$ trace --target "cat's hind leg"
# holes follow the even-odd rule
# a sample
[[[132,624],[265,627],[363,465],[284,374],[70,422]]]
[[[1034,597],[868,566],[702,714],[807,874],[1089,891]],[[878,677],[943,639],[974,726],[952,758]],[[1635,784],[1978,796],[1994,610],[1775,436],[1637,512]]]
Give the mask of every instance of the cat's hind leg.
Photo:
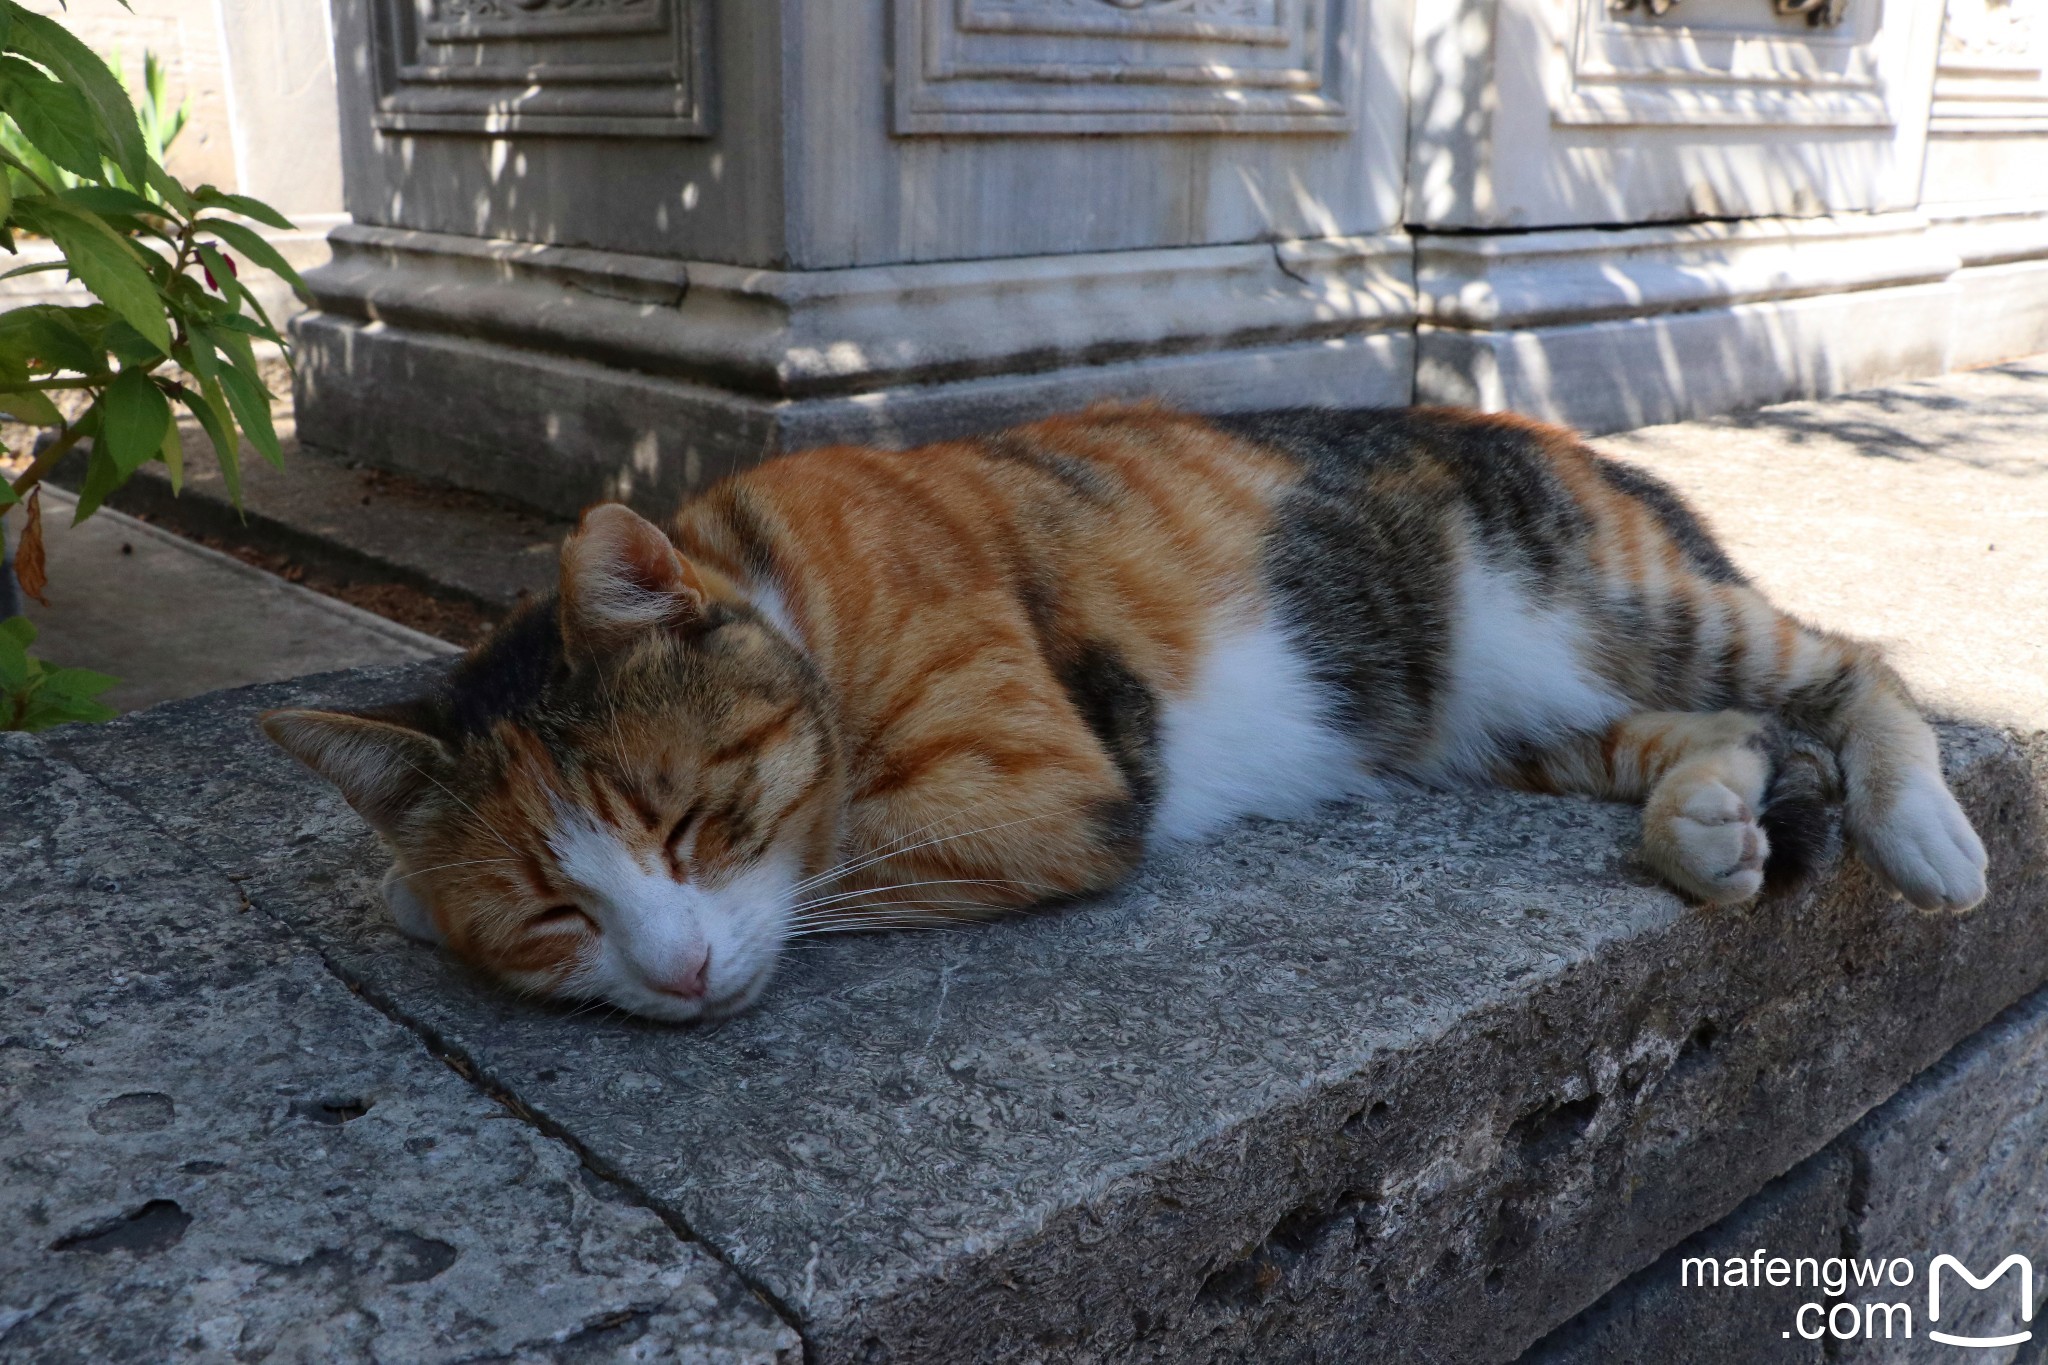
[[[1833,763],[1822,750],[1796,746],[1776,722],[1747,712],[1640,712],[1616,722],[1603,731],[1580,733],[1502,764],[1495,774],[1506,784],[1545,792],[1571,792],[1643,803],[1642,857],[1652,870],[1688,894],[1712,905],[1747,901],[1767,887],[1775,892],[1796,889],[1811,879],[1832,853],[1826,803],[1836,782]]]

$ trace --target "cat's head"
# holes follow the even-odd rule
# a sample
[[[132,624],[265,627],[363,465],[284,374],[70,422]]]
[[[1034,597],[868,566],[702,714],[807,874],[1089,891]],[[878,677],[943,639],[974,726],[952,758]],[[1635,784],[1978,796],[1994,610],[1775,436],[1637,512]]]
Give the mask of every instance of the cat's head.
[[[556,998],[604,1001],[638,1014],[674,1021],[733,1014],[758,996],[782,947],[799,887],[831,865],[844,798],[844,767],[828,697],[802,653],[719,576],[682,558],[659,529],[617,504],[594,507],[564,546],[559,598],[526,608],[463,660],[444,689],[424,700],[368,713],[274,710],[260,720],[270,738],[335,784],[395,854],[385,897],[403,929],[440,943],[519,990]]]

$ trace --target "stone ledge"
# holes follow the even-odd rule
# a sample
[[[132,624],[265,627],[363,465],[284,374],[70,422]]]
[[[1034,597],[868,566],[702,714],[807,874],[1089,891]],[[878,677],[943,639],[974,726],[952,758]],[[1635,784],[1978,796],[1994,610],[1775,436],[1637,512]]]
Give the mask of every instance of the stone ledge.
[[[1533,1348],[1519,1365],[1593,1365],[1641,1359],[1652,1349],[1661,1365],[1745,1365],[1792,1361],[1944,1362],[1957,1360],[1956,1348],[1928,1341],[1926,1273],[1934,1255],[1953,1254],[1981,1275],[2016,1251],[2039,1263],[2047,1256],[2048,1169],[2040,1159],[2048,1143],[2048,989],[2012,1006],[1818,1154],[1760,1192],[1731,1216],[1676,1247]],[[1685,1258],[1748,1259],[1758,1247],[1780,1257],[1906,1259],[1915,1269],[1911,1284],[1830,1294],[1809,1286],[1706,1288],[1681,1283]],[[1911,1335],[1806,1340],[1797,1317],[1801,1305],[1904,1303],[1912,1310]],[[1940,1327],[1947,1332],[1994,1337],[2012,1329],[2015,1308],[2009,1279],[1995,1293],[1973,1294],[1953,1281]],[[2007,1350],[1972,1357],[2007,1364],[2039,1357]]]
[[[1814,1151],[2048,974],[2041,795],[2026,753],[1998,731],[1946,728],[1949,773],[1992,849],[1994,897],[1970,917],[1927,917],[1892,899],[1852,864],[1807,899],[1734,914],[1689,911],[1628,862],[1634,817],[1619,808],[1493,793],[1405,796],[1296,825],[1248,824],[1221,844],[1157,859],[1128,890],[1096,906],[965,932],[856,939],[797,952],[758,1013],[697,1032],[520,1005],[397,936],[375,904],[382,857],[347,808],[253,734],[248,718],[264,705],[369,702],[413,685],[402,672],[327,676],[180,704],[53,738],[52,747],[142,807],[356,985],[510,1094],[675,1223],[693,1231],[798,1323],[817,1361],[1343,1357],[1369,1341],[1382,1358],[1503,1361]]]
[[[267,917],[250,914],[235,885],[152,826],[149,819],[23,735],[0,735],[0,840],[13,933],[0,1005],[0,1225],[0,1361],[52,1365],[123,1360],[566,1361],[640,1352],[721,1365],[795,1365],[800,1342],[726,1267],[581,1167],[569,1150],[518,1121],[421,1050],[418,1038],[367,1006]]]

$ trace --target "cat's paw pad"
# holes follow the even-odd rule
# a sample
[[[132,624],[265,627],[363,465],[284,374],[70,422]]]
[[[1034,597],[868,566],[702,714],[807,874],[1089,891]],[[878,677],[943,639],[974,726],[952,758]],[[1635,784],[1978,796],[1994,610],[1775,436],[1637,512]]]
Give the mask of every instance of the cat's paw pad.
[[[1987,853],[1969,820],[1936,771],[1921,768],[1909,775],[1889,809],[1876,819],[1858,820],[1852,810],[1850,824],[1859,852],[1910,902],[1924,910],[1966,911],[1986,896]]]
[[[1752,806],[1730,787],[1718,781],[1708,781],[1688,790],[1645,841],[1657,869],[1683,890],[1710,904],[1730,904],[1749,900],[1760,892],[1769,845]]]

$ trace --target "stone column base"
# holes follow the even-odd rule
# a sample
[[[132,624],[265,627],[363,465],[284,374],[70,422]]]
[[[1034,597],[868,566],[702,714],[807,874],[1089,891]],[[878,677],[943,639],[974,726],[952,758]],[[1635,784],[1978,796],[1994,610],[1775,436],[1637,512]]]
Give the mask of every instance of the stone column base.
[[[351,226],[334,233],[335,261],[311,277],[320,310],[299,320],[298,434],[306,443],[564,513],[601,498],[621,498],[655,512],[725,473],[781,451],[840,441],[907,443],[982,430],[1106,398],[1155,396],[1206,412],[1301,404],[1364,406],[1409,402],[1413,360],[1411,248],[1397,236],[801,272],[772,271]]]
[[[1936,236],[1960,259],[1961,267],[1954,279],[1956,302],[1947,368],[1969,368],[2048,350],[2048,200],[2022,203],[1957,205],[1929,209]]]
[[[1418,313],[1416,399],[1518,411],[1601,433],[1936,374],[1948,368],[1959,256],[1921,214],[1902,213],[1603,230],[1579,229],[1485,236],[1424,235],[1417,239]]]

